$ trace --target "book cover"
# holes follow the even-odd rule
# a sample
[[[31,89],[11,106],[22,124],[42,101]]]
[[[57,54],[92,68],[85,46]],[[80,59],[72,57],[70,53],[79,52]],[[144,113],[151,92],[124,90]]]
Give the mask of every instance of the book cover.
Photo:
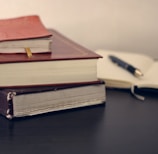
[[[25,16],[13,18],[3,19],[0,20],[0,53],[6,54],[17,53],[28,53],[28,50],[30,54],[33,53],[42,53],[49,52],[51,51],[50,46],[51,48],[52,38],[51,40],[52,34],[48,29],[46,29],[39,16],[35,15],[31,15],[29,16]]]
[[[29,16],[25,16],[13,18],[3,19],[0,20],[0,41],[4,41],[19,40],[24,39],[39,38],[52,36],[52,34],[46,29],[38,15],[31,15]]]

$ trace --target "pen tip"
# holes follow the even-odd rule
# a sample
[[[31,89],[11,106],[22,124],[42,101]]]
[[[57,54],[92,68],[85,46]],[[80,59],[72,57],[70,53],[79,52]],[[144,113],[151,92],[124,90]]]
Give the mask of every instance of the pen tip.
[[[135,76],[139,77],[143,76],[143,73],[138,69],[136,69],[135,72]]]

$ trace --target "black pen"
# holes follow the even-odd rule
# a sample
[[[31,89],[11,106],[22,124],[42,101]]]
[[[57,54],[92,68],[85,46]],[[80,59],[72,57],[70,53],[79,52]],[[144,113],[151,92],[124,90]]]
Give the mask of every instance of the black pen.
[[[109,55],[109,57],[111,60],[111,61],[115,63],[119,66],[123,68],[132,74],[137,77],[143,76],[143,74],[140,69],[137,68],[126,62],[115,56],[111,55]]]

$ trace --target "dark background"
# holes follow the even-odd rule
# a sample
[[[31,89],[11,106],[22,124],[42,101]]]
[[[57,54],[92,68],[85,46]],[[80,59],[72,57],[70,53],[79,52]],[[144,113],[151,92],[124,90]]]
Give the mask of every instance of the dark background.
[[[40,154],[44,153],[49,154],[112,154],[158,154],[158,104],[157,99],[158,97],[156,93],[146,94],[146,101],[141,101],[132,96],[129,91],[122,90],[108,89],[107,92],[107,100],[106,105],[101,105],[76,109],[73,109],[45,114],[32,117],[15,119],[10,121],[1,116],[0,117],[0,154],[36,154]]]

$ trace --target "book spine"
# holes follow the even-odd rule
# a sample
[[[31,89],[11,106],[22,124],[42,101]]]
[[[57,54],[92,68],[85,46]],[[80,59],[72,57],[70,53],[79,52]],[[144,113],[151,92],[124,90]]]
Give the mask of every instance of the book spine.
[[[8,119],[12,119],[13,117],[13,97],[17,94],[14,92],[9,92],[1,91],[0,94],[0,99],[1,97],[0,102],[0,114],[1,114],[7,118]]]
[[[8,107],[7,111],[6,118],[11,119],[12,119],[14,114],[13,111],[13,98],[16,94],[16,92],[9,92],[7,96]]]

